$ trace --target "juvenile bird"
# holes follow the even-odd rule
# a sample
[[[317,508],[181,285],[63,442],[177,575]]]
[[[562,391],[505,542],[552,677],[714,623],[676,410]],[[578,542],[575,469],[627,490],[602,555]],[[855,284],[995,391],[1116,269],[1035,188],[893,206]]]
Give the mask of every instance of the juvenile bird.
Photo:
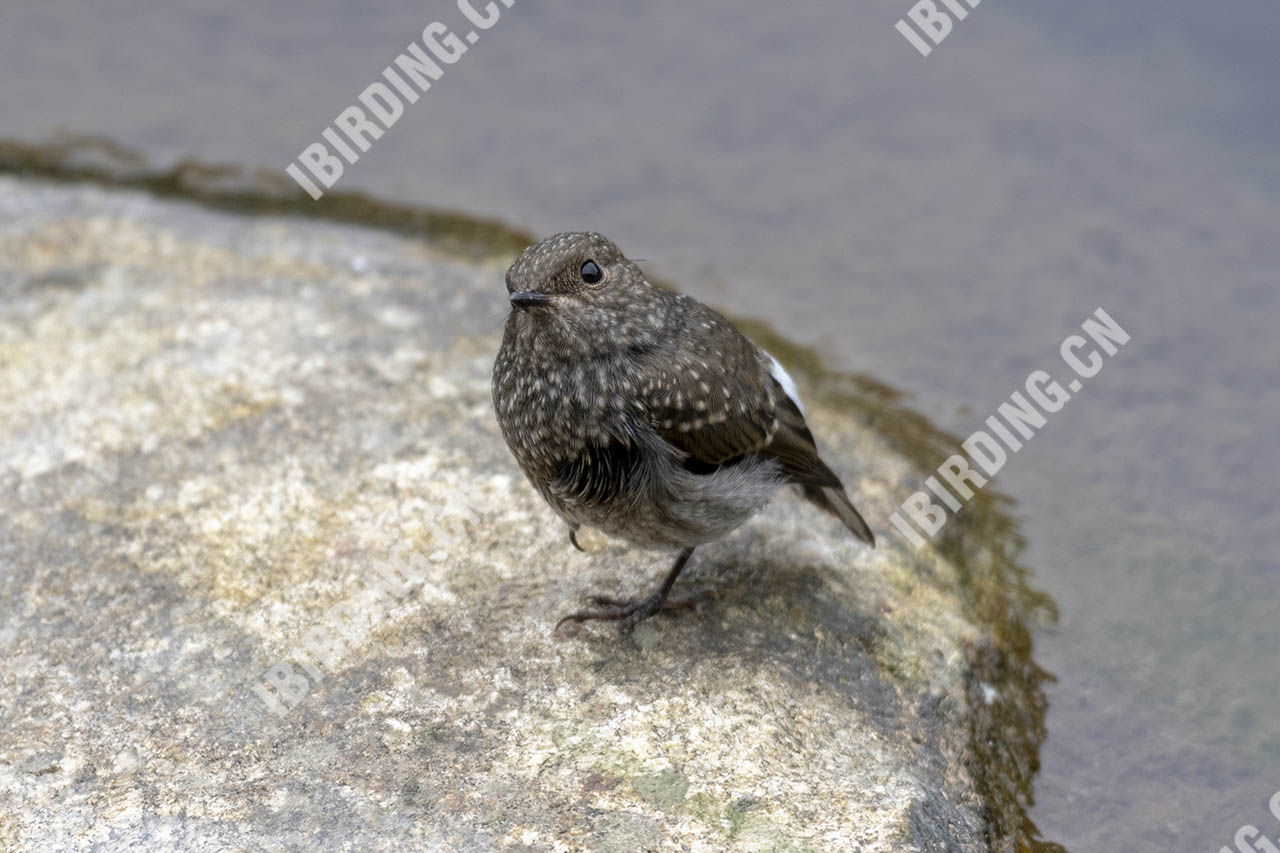
[[[639,268],[610,241],[597,233],[560,233],[527,247],[505,274],[511,308],[493,370],[492,389],[497,418],[506,441],[531,483],[568,525],[570,541],[577,548],[576,531],[585,524],[644,548],[680,551],[660,587],[648,597],[628,600],[596,596],[596,609],[573,612],[558,623],[616,619],[624,631],[657,612],[692,606],[697,596],[672,597],[669,592],[696,547],[730,532],[763,508],[780,485],[796,485],[810,502],[840,519],[856,537],[874,547],[873,534],[848,497],[840,480],[819,457],[793,381],[778,362],[719,314],[690,297],[652,286]]]

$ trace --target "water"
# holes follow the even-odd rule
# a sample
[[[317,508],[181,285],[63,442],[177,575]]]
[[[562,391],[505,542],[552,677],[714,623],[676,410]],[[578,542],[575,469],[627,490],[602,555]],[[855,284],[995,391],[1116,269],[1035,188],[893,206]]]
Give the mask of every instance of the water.
[[[1280,722],[1274,710],[1280,539],[1276,276],[1280,265],[1280,124],[1276,103],[1278,7],[1262,0],[1021,3],[984,2],[926,59],[892,29],[911,3],[652,2],[634,9],[586,3],[517,4],[343,177],[340,186],[400,201],[496,217],[536,233],[587,227],[605,232],[658,273],[736,315],[768,318],[787,338],[819,349],[833,368],[864,371],[914,394],[916,407],[947,428],[967,434],[1035,368],[1055,366],[1059,341],[1100,305],[1126,327],[1133,339],[1001,473],[997,485],[1016,497],[1039,585],[1057,599],[1062,619],[1036,630],[1037,660],[1055,675],[1032,817],[1046,836],[1074,850],[1218,850],[1246,822],[1280,833],[1265,804],[1280,784]],[[464,26],[454,3],[288,3],[21,3],[6,10],[0,30],[0,136],[41,141],[60,128],[101,133],[164,163],[184,158],[283,168],[433,19]]]

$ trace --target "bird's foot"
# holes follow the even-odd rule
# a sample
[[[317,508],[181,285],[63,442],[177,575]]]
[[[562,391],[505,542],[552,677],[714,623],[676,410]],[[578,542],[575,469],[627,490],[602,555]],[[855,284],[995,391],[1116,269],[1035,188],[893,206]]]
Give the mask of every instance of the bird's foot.
[[[646,598],[626,600],[602,596],[591,596],[590,601],[600,609],[576,611],[560,619],[553,630],[557,630],[568,621],[578,624],[588,621],[617,621],[620,633],[627,633],[639,623],[658,613],[669,613],[696,607],[708,594],[709,590],[702,590],[688,595],[663,597],[659,591]]]

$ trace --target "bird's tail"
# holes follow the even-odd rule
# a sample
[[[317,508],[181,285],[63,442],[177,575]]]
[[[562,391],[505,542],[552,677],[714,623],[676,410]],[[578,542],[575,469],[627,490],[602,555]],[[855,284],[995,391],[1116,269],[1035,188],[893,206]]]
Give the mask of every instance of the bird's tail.
[[[875,547],[875,536],[842,488],[838,486],[823,486],[805,485],[801,487],[804,495],[813,504],[837,517],[858,538],[872,547]]]

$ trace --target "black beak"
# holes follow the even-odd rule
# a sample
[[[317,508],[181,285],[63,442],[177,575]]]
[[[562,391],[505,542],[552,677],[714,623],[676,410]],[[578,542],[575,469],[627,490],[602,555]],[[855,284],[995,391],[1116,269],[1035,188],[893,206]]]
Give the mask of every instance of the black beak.
[[[550,296],[546,294],[533,291],[518,291],[510,293],[509,299],[512,305],[521,309],[540,306],[548,304],[551,300]]]

